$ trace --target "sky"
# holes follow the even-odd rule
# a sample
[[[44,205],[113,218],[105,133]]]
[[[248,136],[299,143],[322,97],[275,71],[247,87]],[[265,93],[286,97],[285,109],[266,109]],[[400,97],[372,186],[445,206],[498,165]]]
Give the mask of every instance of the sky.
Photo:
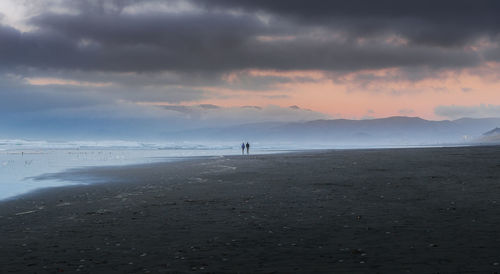
[[[45,129],[49,130],[98,128],[104,130],[111,125],[133,123],[144,128],[161,125],[172,129],[269,121],[302,121],[318,119],[367,119],[394,116],[415,116],[432,120],[457,119],[463,117],[500,117],[500,2],[495,0],[431,0],[410,1],[390,0],[352,1],[292,0],[143,0],[0,0],[0,126],[5,131],[14,131],[20,134]]]

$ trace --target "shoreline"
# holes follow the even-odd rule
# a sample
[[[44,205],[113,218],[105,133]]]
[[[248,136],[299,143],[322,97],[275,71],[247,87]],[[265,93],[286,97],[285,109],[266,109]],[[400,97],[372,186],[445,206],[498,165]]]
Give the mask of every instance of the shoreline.
[[[83,179],[79,180],[72,178],[67,178],[67,180],[62,180],[58,178],[58,174],[70,173],[74,170],[91,170],[94,168],[113,168],[115,167],[124,168],[128,166],[147,165],[154,163],[167,163],[179,161],[188,161],[194,159],[200,158],[240,156],[239,152],[232,154],[222,154],[191,156],[159,156],[145,157],[145,159],[160,159],[153,162],[146,162],[144,159],[138,160],[134,163],[105,164],[100,166],[86,163],[79,166],[61,168],[48,173],[40,173],[25,177],[20,181],[29,180],[33,180],[37,182],[42,182],[53,177],[57,180],[41,187],[26,187],[29,189],[22,191],[17,191],[6,196],[0,196],[0,203],[3,201],[14,200],[25,195],[48,189],[56,189],[60,187],[71,187],[75,185],[85,185],[89,182],[82,183]],[[361,147],[316,148],[300,149],[260,149],[257,153],[251,155],[260,155],[275,154],[292,153],[328,151],[359,150],[380,150],[403,149],[437,148],[470,147],[498,146],[496,144],[482,143],[476,144],[454,144],[399,146]],[[47,149],[34,149],[41,152],[30,152],[23,149],[9,149],[4,151],[0,150],[0,154],[3,152],[7,154],[16,155],[37,155],[48,154]],[[67,151],[67,148],[54,148],[49,151]],[[102,151],[120,151],[120,149],[110,148]],[[85,150],[75,149],[75,153],[80,152],[85,152]],[[141,149],[133,149],[130,151],[138,151]],[[31,165],[31,159],[29,162]],[[93,148],[90,151],[92,152]]]
[[[84,175],[105,178],[109,182],[45,189],[24,195],[14,200],[0,201],[0,259],[5,272],[106,272],[110,273],[139,272],[323,272],[359,273],[364,272],[491,272],[500,271],[497,247],[500,236],[500,200],[498,196],[500,175],[499,146],[488,147],[416,148],[311,151],[262,155],[228,156],[177,162],[73,170],[58,174],[59,178],[73,178]]]
[[[40,180],[44,177],[49,178],[51,174],[62,173],[74,169],[83,169],[91,167],[120,166],[125,166],[158,162],[169,162],[190,159],[195,159],[198,157],[211,157],[219,155],[226,155],[234,154],[236,150],[141,150],[137,149],[127,150],[120,149],[88,150],[84,150],[76,149],[72,150],[62,149],[52,149],[36,154],[28,153],[24,150],[20,150],[10,151],[5,154],[0,153],[0,200],[5,200],[14,199],[27,193],[45,188],[51,188],[55,187],[76,184],[73,179],[68,182],[61,180]],[[272,153],[268,151],[258,151],[258,153]]]
[[[63,182],[68,182],[67,184],[54,186],[45,186],[0,199],[0,204],[5,201],[15,200],[25,195],[35,195],[39,192],[47,190],[85,185],[90,185],[102,183],[106,183],[107,178],[98,178],[94,176],[88,176],[85,178],[75,178],[65,175],[86,174],[91,174],[93,170],[114,169],[119,169],[131,167],[140,167],[144,166],[169,164],[179,162],[208,159],[219,157],[232,157],[265,155],[286,154],[305,153],[309,152],[314,153],[318,153],[328,151],[359,151],[382,150],[417,149],[457,148],[476,147],[494,147],[500,145],[490,144],[475,144],[471,145],[465,144],[443,145],[430,145],[398,146],[365,147],[333,148],[318,148],[299,150],[301,149],[284,149],[264,150],[259,153],[248,155],[246,154],[242,155],[238,154],[220,155],[186,156],[178,156],[150,157],[151,158],[163,159],[156,162],[144,163],[146,162],[115,165],[93,166],[83,166],[64,169],[57,172],[49,173],[43,173],[35,176],[25,177],[25,179],[31,179],[37,181],[49,180],[54,179]],[[95,182],[88,183],[87,180],[95,180]]]

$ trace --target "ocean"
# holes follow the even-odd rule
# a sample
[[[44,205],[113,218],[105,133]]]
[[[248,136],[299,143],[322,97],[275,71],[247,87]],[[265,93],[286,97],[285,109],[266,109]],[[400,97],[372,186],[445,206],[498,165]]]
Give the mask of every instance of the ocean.
[[[0,140],[0,200],[9,199],[25,193],[43,188],[69,185],[76,183],[51,179],[35,179],[35,177],[45,174],[61,172],[68,169],[88,167],[107,166],[114,166],[160,162],[176,161],[190,157],[232,155],[237,155],[241,154],[240,144],[216,144],[204,145],[188,143],[177,144],[169,143],[149,143],[125,141],[84,141],[58,142],[22,140]],[[251,147],[250,154],[257,154],[274,153],[283,151],[283,147],[275,146],[259,146],[255,144]]]

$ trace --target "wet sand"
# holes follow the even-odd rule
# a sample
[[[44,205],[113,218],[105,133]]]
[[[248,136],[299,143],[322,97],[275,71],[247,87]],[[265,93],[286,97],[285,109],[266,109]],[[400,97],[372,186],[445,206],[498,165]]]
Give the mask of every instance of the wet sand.
[[[322,151],[273,155],[216,157],[173,163],[164,163],[126,167],[77,170],[51,176],[69,180],[100,181],[105,183],[43,190],[0,203],[0,273],[74,273],[162,273],[169,272],[316,273],[490,273],[500,271],[500,147],[491,147],[438,148]]]

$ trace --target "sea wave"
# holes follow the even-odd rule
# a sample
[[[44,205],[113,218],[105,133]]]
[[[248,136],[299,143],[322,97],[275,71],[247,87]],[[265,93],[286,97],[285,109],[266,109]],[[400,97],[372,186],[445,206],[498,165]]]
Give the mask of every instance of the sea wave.
[[[173,150],[211,150],[232,149],[237,148],[240,144],[208,144],[186,143],[153,142],[142,142],[138,141],[116,140],[82,141],[60,141],[38,140],[10,139],[0,139],[0,151],[18,150],[51,149],[150,149]]]

